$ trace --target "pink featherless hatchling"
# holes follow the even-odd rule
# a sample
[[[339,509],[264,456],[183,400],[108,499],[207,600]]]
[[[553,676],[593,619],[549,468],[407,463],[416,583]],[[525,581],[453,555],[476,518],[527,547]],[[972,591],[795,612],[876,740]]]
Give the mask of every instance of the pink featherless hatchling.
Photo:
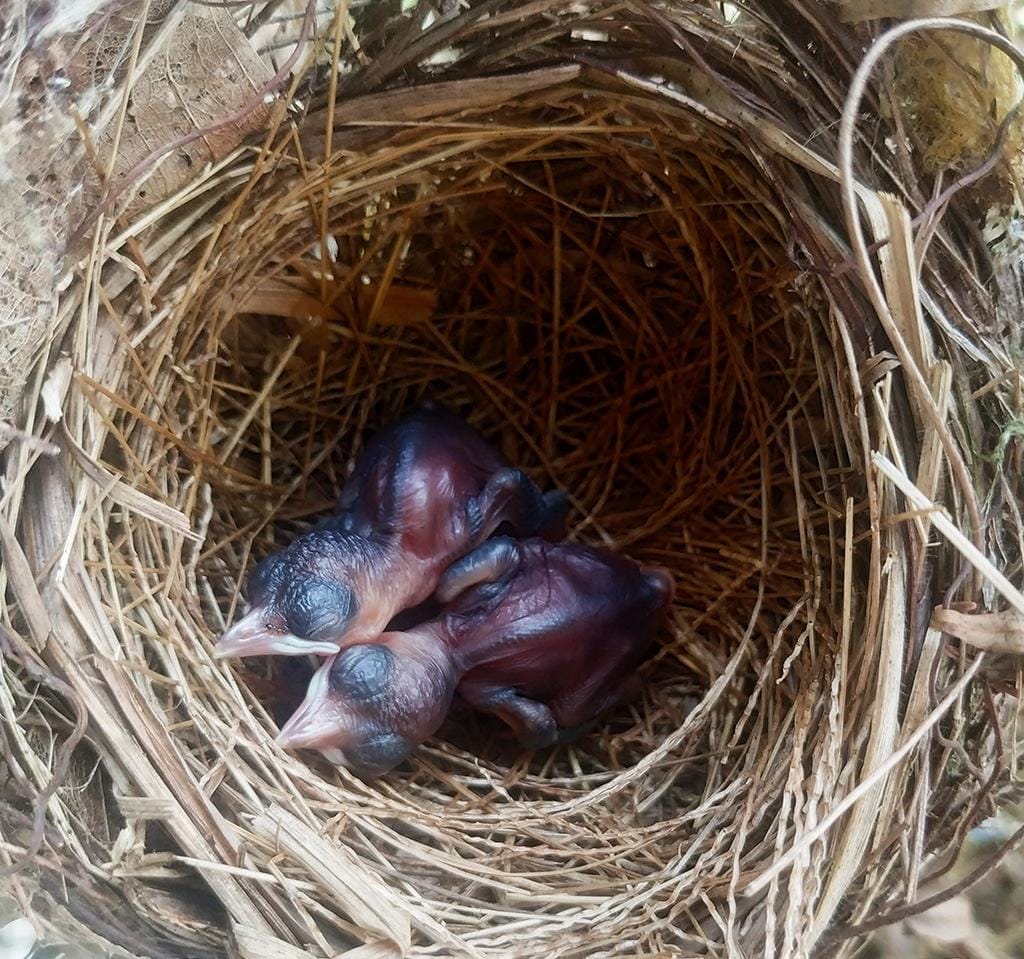
[[[377,776],[393,768],[441,726],[456,692],[472,706],[503,719],[526,748],[538,748],[572,737],[599,714],[630,699],[638,691],[637,669],[674,594],[670,575],[660,568],[645,567],[614,553],[569,543],[556,545],[537,538],[521,541],[498,536],[451,566],[442,578],[436,597],[447,606],[436,620],[402,631],[385,632],[374,644],[353,644],[322,665],[311,681],[304,702],[280,732],[278,742],[287,748],[311,748],[365,776]]]
[[[376,434],[366,447],[340,494],[338,513],[257,564],[248,581],[248,608],[243,617],[224,633],[214,648],[217,657],[313,654],[329,656],[348,646],[376,641],[393,617],[431,597],[446,567],[485,541],[505,523],[515,535],[560,538],[569,501],[560,491],[542,494],[522,471],[511,468],[494,448],[456,416],[429,405]]]

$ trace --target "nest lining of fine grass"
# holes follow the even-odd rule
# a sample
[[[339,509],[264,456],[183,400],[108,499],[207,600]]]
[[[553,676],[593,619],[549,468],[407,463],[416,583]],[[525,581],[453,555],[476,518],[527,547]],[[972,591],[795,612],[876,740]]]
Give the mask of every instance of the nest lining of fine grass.
[[[68,457],[15,463],[9,506],[37,580],[7,561],[22,616],[4,638],[23,665],[5,674],[6,763],[32,793],[76,714],[91,722],[42,834],[64,874],[104,892],[83,911],[94,930],[155,929],[168,946],[215,954],[227,930],[240,955],[262,955],[291,942],[325,956],[369,942],[364,955],[768,954],[799,955],[826,948],[889,900],[916,899],[926,857],[952,855],[999,783],[1001,688],[974,680],[978,660],[927,629],[930,609],[943,598],[982,600],[957,551],[935,540],[928,513],[914,512],[870,461],[876,449],[968,530],[975,510],[1004,570],[1019,570],[1008,462],[986,460],[1011,412],[1006,342],[999,341],[974,244],[938,219],[921,278],[932,308],[925,319],[897,253],[880,252],[889,325],[875,317],[844,243],[832,126],[857,49],[853,31],[819,19],[726,22],[701,5],[664,15],[641,4],[569,14],[554,5],[521,27],[499,16],[485,33],[468,13],[452,85],[377,94],[402,75],[402,47],[384,22],[357,23],[370,64],[352,75],[349,99],[310,71],[302,110],[272,116],[265,140],[235,154],[143,220],[106,224],[62,306],[73,370],[58,438]],[[324,514],[367,433],[428,396],[459,412],[537,480],[572,494],[572,535],[672,569],[678,597],[640,698],[578,744],[531,755],[507,747],[490,724],[461,712],[408,763],[373,785],[275,748],[272,734],[303,689],[294,663],[215,663],[211,643],[237,612],[243,578],[255,561]],[[886,131],[873,119],[855,142],[854,170],[899,196],[920,196],[871,147]],[[930,733],[820,839],[812,831],[923,725]],[[900,201],[865,191],[865,201],[901,236]],[[5,828],[29,845],[30,824],[17,804],[5,807]],[[969,458],[978,489],[962,489],[949,450]],[[928,418],[908,364],[921,375],[943,426]],[[572,44],[570,32],[600,25],[604,44]],[[562,42],[586,65],[548,66]],[[929,714],[950,688],[958,694],[937,723]],[[417,63],[452,40],[444,31],[429,50],[417,39]],[[49,628],[61,637],[35,656]]]

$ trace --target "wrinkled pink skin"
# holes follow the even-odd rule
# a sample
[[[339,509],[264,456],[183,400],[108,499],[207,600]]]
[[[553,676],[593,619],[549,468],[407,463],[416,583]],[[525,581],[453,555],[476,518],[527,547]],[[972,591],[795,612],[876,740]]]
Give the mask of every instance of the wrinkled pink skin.
[[[612,553],[577,545],[496,538],[454,565],[442,580],[437,596],[448,605],[439,619],[405,631],[385,633],[374,647],[355,646],[324,664],[314,678],[303,704],[282,730],[279,740],[286,747],[319,749],[330,759],[370,777],[394,767],[441,726],[456,691],[474,707],[502,718],[527,748],[546,746],[575,735],[584,724],[636,695],[638,684],[636,668],[648,650],[674,591],[666,571],[640,565]]]
[[[329,656],[350,645],[375,641],[395,615],[430,598],[444,570],[506,523],[518,535],[561,536],[567,501],[557,492],[543,496],[524,474],[507,466],[499,453],[459,419],[438,409],[423,408],[376,435],[366,448],[339,497],[339,514],[261,562],[249,579],[249,610],[220,639],[214,652],[218,657],[314,653]]]

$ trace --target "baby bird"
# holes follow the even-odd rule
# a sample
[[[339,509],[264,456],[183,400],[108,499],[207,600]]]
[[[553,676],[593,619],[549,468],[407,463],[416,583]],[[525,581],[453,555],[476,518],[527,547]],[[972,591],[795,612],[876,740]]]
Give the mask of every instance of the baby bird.
[[[646,567],[610,552],[569,543],[553,544],[537,538],[521,541],[499,536],[453,565],[442,578],[436,597],[447,606],[439,618],[414,628],[384,633],[376,643],[353,645],[322,665],[311,681],[305,700],[279,733],[278,742],[287,748],[317,748],[331,761],[371,778],[392,769],[441,726],[456,690],[471,706],[502,718],[526,748],[539,748],[570,738],[597,715],[630,699],[638,690],[637,669],[673,596],[672,578],[661,568]]]
[[[216,657],[311,654],[330,656],[349,645],[375,641],[395,615],[430,598],[444,569],[483,542],[504,523],[519,536],[543,535],[555,539],[561,535],[569,500],[559,491],[543,495],[524,473],[508,466],[499,453],[459,418],[435,407],[424,407],[376,435],[366,447],[340,494],[337,514],[258,564],[248,579],[248,611],[217,641]]]

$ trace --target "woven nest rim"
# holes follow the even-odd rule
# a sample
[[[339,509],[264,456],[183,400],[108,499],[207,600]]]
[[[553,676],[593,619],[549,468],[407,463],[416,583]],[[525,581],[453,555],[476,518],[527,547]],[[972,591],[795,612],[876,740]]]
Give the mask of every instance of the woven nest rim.
[[[297,126],[331,117],[327,161],[317,160],[318,136],[295,136],[282,110],[262,148],[243,150],[143,219],[108,230],[87,261],[88,278],[111,256],[142,256],[147,276],[119,274],[106,305],[73,284],[62,309],[82,315],[60,439],[74,462],[40,460],[11,498],[26,554],[7,574],[48,668],[38,677],[87,713],[104,770],[92,778],[117,805],[118,868],[152,867],[145,823],[158,820],[185,854],[163,866],[184,890],[196,865],[229,917],[236,947],[256,954],[275,938],[325,950],[381,939],[442,954],[506,955],[512,941],[561,955],[592,955],[622,943],[712,951],[732,942],[809,949],[836,917],[855,926],[886,888],[887,827],[904,819],[919,823],[906,869],[915,876],[926,851],[949,853],[984,807],[966,799],[1001,761],[988,714],[942,727],[944,738],[979,747],[973,768],[943,759],[923,782],[914,763],[952,707],[977,699],[981,657],[951,660],[936,629],[905,651],[935,590],[918,563],[932,525],[954,541],[934,561],[947,586],[970,551],[954,538],[961,527],[983,546],[994,517],[965,465],[964,427],[980,414],[954,382],[966,364],[921,301],[895,241],[880,249],[880,286],[861,240],[850,257],[837,238],[856,187],[856,86],[835,143],[841,171],[701,71],[680,62],[665,83],[632,71],[570,65],[434,86],[429,107],[417,90],[373,95],[306,115]],[[409,767],[372,786],[277,751],[258,682],[281,677],[212,666],[209,643],[232,616],[242,572],[273,537],[297,531],[329,498],[364,433],[429,389],[470,416],[519,463],[576,494],[574,535],[671,564],[686,585],[641,706],[616,718],[584,749],[533,759],[433,743]],[[691,430],[673,436],[672,463],[700,461],[700,482],[683,474],[671,492],[643,472],[663,433],[615,406],[636,399],[643,416],[692,417]],[[505,346],[535,339],[538,364],[551,374],[519,395],[501,384],[518,369],[480,330],[506,317]],[[134,907],[167,933],[211,951],[218,933],[180,902],[161,921],[151,890]],[[939,221],[921,281],[933,297],[958,257],[957,239]],[[911,233],[898,199],[860,186],[871,230]],[[54,825],[84,862],[97,835],[81,810]],[[676,340],[663,315],[670,298],[711,332]],[[629,212],[618,240],[626,266],[602,258],[611,203]],[[983,555],[960,595],[977,598],[1002,575]],[[603,410],[621,442],[603,447],[587,432],[586,409]],[[792,228],[820,278],[794,271]],[[66,719],[45,706],[37,714],[55,742]],[[38,643],[44,620],[69,640],[61,650]],[[996,381],[1002,349],[987,342],[983,365]],[[37,735],[21,722],[10,730],[28,756]],[[321,363],[313,402],[300,360]],[[599,474],[613,468],[626,491],[619,503]],[[102,691],[86,698],[98,655],[105,660]],[[32,641],[9,639],[29,677]],[[110,315],[132,317],[131,353]],[[610,163],[627,173],[613,200],[607,186]],[[333,441],[316,446],[317,422],[337,425]],[[704,764],[701,795],[679,779]],[[347,405],[330,395],[328,371],[346,386]],[[946,287],[945,315],[967,302]],[[366,119],[387,106],[391,130]],[[662,258],[687,267],[658,277]],[[944,499],[954,520],[927,512]],[[865,349],[882,334],[893,351]],[[164,756],[143,737],[170,744]]]

